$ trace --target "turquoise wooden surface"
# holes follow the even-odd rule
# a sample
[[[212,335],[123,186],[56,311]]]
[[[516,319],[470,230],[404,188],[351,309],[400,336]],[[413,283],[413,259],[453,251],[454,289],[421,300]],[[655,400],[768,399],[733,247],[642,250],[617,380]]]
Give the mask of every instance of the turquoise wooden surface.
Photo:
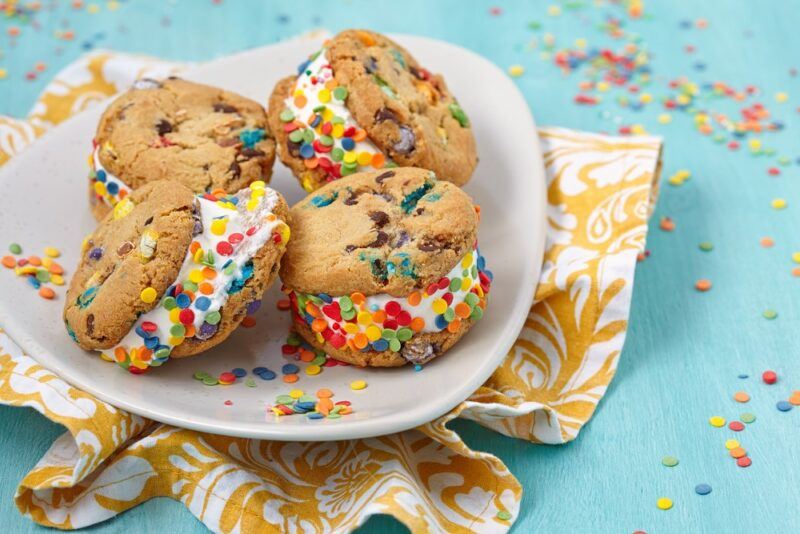
[[[523,484],[525,492],[515,532],[630,532],[639,529],[652,533],[713,532],[795,532],[800,524],[800,409],[779,413],[774,403],[800,387],[798,340],[800,278],[791,277],[791,254],[799,250],[800,171],[794,162],[775,177],[766,174],[776,158],[730,152],[695,133],[691,118],[674,112],[670,125],[658,124],[659,104],[637,112],[607,102],[598,107],[578,107],[571,102],[580,76],[565,77],[528,45],[532,37],[552,32],[559,46],[573,46],[575,39],[586,38],[591,46],[610,43],[594,26],[608,13],[624,13],[619,7],[583,2],[495,2],[503,8],[501,16],[489,16],[490,2],[407,0],[401,3],[350,1],[272,3],[229,0],[220,4],[186,0],[167,2],[123,2],[115,12],[101,1],[96,16],[72,10],[67,1],[38,15],[39,31],[25,24],[15,46],[10,46],[5,30],[16,22],[0,19],[0,68],[8,69],[8,77],[0,82],[0,113],[23,115],[48,77],[91,46],[147,53],[180,60],[202,60],[273,41],[322,25],[332,30],[355,26],[432,36],[466,46],[505,67],[519,63],[527,70],[517,81],[540,123],[601,131],[616,131],[615,116],[623,124],[640,123],[666,137],[665,177],[685,167],[693,178],[678,189],[665,184],[648,241],[652,256],[638,267],[628,339],[615,380],[596,415],[574,443],[558,447],[536,446],[499,436],[464,421],[455,425],[473,447],[499,455]],[[800,80],[789,71],[798,65],[800,2],[664,1],[647,1],[644,19],[626,24],[652,52],[653,95],[664,94],[664,81],[685,74],[698,81],[722,80],[741,88],[751,83],[762,89],[761,99],[786,126],[783,132],[761,136],[765,144],[794,160],[800,155],[797,132]],[[12,499],[16,484],[62,430],[30,410],[0,407],[0,526],[13,533],[43,530],[17,515]],[[148,531],[169,527],[174,534],[205,530],[180,504],[160,498],[92,529],[97,532]],[[708,416],[719,414],[730,419],[747,410],[759,418],[739,434],[707,425]],[[747,470],[736,467],[723,445],[728,437],[737,437],[754,460]],[[402,532],[403,528],[389,518],[370,519],[363,531]],[[57,42],[51,34],[67,22],[77,33],[73,43]],[[35,82],[24,81],[24,74],[41,60],[49,67]],[[781,375],[778,385],[766,386],[757,377],[769,367]],[[708,19],[708,29],[680,29],[681,20]],[[672,216],[678,227],[671,234],[658,229],[658,218]],[[740,388],[753,395],[749,404],[738,405],[729,397]],[[706,294],[692,288],[698,278],[711,278],[715,287]],[[661,512],[654,503],[661,495],[674,499],[674,509]],[[659,464],[663,455],[677,456],[681,463],[671,470]],[[700,482],[711,484],[714,492],[702,498],[692,490]],[[785,197],[790,204],[783,212],[770,209],[771,199]],[[762,236],[772,236],[777,245],[766,250],[757,243]],[[714,251],[702,253],[697,246],[700,241],[713,241]],[[563,6],[561,16],[546,15],[550,3]],[[760,315],[768,307],[780,312],[771,322]],[[788,102],[776,104],[774,94],[788,92]],[[527,28],[532,20],[542,23],[538,32]],[[685,53],[686,44],[696,46],[695,54]]]

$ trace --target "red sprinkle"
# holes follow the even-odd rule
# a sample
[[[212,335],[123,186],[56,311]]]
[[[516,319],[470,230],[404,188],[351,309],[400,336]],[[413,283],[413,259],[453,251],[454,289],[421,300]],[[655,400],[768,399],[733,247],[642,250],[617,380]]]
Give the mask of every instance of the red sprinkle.
[[[233,253],[233,247],[228,241],[222,241],[217,244],[216,249],[219,254],[224,256],[228,256]]]
[[[730,430],[738,432],[743,430],[744,429],[744,425],[742,422],[738,421],[731,421],[728,425],[728,426]]]
[[[224,372],[219,375],[219,381],[222,382],[233,382],[236,380],[236,376],[233,373],[229,372]]]
[[[738,466],[744,468],[749,467],[752,463],[751,459],[747,456],[743,456],[743,457],[738,458],[736,462]]]
[[[191,309],[187,308],[182,310],[179,314],[179,319],[182,324],[188,326],[194,322],[194,313]]]
[[[762,378],[763,382],[770,385],[776,383],[777,379],[777,375],[774,371],[768,370],[762,374]]]

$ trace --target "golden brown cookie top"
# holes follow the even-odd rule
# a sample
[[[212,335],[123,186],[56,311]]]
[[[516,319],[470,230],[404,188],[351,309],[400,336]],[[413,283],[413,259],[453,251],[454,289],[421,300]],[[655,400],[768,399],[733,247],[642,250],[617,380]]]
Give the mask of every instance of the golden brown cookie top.
[[[419,167],[433,170],[440,179],[462,185],[468,181],[477,163],[475,142],[469,120],[441,77],[426,70],[402,47],[383,35],[364,30],[347,30],[334,37],[300,69],[300,76],[281,80],[276,86],[270,99],[269,120],[278,142],[280,157],[293,171],[305,189],[310,191],[328,182],[353,173],[394,165]]]
[[[387,293],[396,296],[403,296],[437,281],[451,270],[461,258],[473,248],[477,237],[478,217],[476,209],[468,195],[451,183],[437,180],[431,171],[415,168],[398,168],[356,174],[325,185],[294,206],[291,211],[292,236],[281,269],[281,278],[288,288],[307,293],[324,293],[335,296],[359,292],[368,295]]]
[[[178,180],[197,194],[220,189],[233,193],[256,180],[269,181],[275,154],[275,142],[268,129],[266,113],[257,102],[228,91],[175,78],[163,80],[138,80],[131,89],[114,100],[103,114],[96,133],[99,161],[105,171],[119,178],[130,188],[135,189],[151,181],[162,179]]]

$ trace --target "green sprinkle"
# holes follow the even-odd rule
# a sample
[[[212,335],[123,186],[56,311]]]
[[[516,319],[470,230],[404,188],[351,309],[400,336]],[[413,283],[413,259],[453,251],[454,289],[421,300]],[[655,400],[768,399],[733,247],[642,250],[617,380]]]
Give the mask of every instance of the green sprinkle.
[[[398,333],[391,329],[386,328],[388,329],[383,329],[382,334],[382,338],[386,340],[391,340],[397,338],[398,338]]]
[[[313,130],[309,129],[305,129],[303,132],[303,140],[308,143],[311,144],[315,139],[315,134]]]
[[[206,372],[202,371],[197,371],[193,374],[193,378],[197,380],[202,380],[209,376]]]
[[[480,299],[479,298],[475,293],[467,293],[463,300],[471,307],[473,307],[477,305]]]
[[[298,129],[293,131],[289,134],[289,140],[293,142],[294,143],[300,143],[303,139],[303,131]]]
[[[409,328],[403,327],[404,328],[400,328],[397,332],[397,339],[401,341],[402,342],[408,341],[412,336],[413,335],[413,331]]]
[[[203,384],[209,386],[213,386],[218,384],[218,380],[210,376],[209,376],[202,379]]]
[[[395,352],[399,352],[401,348],[401,342],[397,339],[391,339],[389,342],[389,347],[391,351]]]
[[[666,456],[662,458],[662,464],[667,467],[674,467],[678,465],[679,461],[676,457],[670,456]]]
[[[326,135],[321,135],[319,140],[322,145],[325,146],[331,146],[335,143],[333,137]]]
[[[341,414],[332,412],[326,417],[329,419],[337,419],[342,417]]]
[[[285,394],[283,395],[279,395],[276,399],[276,403],[279,404],[291,405],[294,401],[294,399],[290,396]]]
[[[170,334],[174,337],[180,338],[185,336],[185,327],[181,324],[174,324],[170,329]]]
[[[283,122],[289,122],[293,120],[294,120],[295,116],[292,110],[288,108],[285,108],[280,114],[280,120]]]
[[[497,519],[504,521],[510,520],[512,518],[512,514],[506,510],[501,510],[496,514]]]
[[[344,296],[339,299],[339,302],[340,310],[345,311],[345,310],[349,310],[353,308],[353,303],[349,296]]]
[[[449,291],[454,292],[459,291],[461,287],[461,279],[456,277],[451,280],[449,287]]]
[[[710,242],[700,242],[698,246],[701,251],[707,252],[712,251],[714,247],[712,243]]]
[[[195,283],[188,280],[186,280],[183,284],[183,288],[186,290],[193,292],[193,293],[197,291],[198,287]]]
[[[336,100],[343,101],[347,98],[348,94],[348,92],[346,88],[342,86],[337,86],[333,91],[333,96]]]
[[[769,309],[765,309],[762,314],[765,319],[772,320],[776,318],[777,318],[778,314],[775,310]]]
[[[341,310],[341,315],[343,319],[348,320],[352,319],[356,314],[355,310],[351,308],[352,309],[346,310]]]
[[[756,416],[754,414],[750,413],[744,413],[740,415],[740,420],[748,425],[756,420]]]
[[[443,315],[444,319],[449,322],[452,322],[455,318],[455,313],[453,308],[452,307],[448,307],[445,311]]]
[[[449,109],[453,118],[458,121],[461,127],[469,127],[470,123],[469,119],[459,104],[454,102],[449,105]]]
[[[17,255],[22,253],[22,248],[19,244],[15,243],[11,243],[8,248],[9,251],[13,254]]]
[[[470,313],[470,318],[475,321],[479,321],[483,316],[483,311],[479,306],[475,306],[472,310],[471,315]]]
[[[219,311],[214,311],[208,314],[207,314],[204,320],[208,323],[214,325],[218,323],[220,321],[221,317]]]
[[[248,387],[256,387],[256,383],[254,379],[252,377],[248,377],[245,381],[245,385]]]
[[[309,363],[312,365],[322,366],[326,361],[326,358],[323,354],[322,356],[318,355]]]
[[[339,147],[335,147],[330,153],[332,161],[338,162],[342,161],[344,155],[344,151],[343,149]]]
[[[41,269],[36,272],[36,279],[40,282],[45,283],[50,281],[51,277],[50,273],[47,270]]]

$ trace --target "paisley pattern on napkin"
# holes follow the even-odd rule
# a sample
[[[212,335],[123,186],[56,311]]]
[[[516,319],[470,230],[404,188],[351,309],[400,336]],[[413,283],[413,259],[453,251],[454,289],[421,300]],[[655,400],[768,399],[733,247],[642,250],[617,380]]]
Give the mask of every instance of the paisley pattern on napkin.
[[[574,439],[592,414],[613,377],[625,338],[637,254],[642,250],[657,191],[661,140],[654,137],[611,137],[549,127],[539,132],[546,166],[548,235],[542,275],[525,326],[505,361],[484,386],[450,413],[417,429],[377,438],[321,443],[274,442],[217,436],[172,427],[128,414],[66,384],[37,363],[0,330],[0,403],[31,407],[67,429],[19,485],[15,499],[21,512],[42,525],[74,529],[98,523],[153,497],[164,496],[179,500],[212,531],[283,531],[320,532],[353,530],[373,514],[391,514],[415,532],[504,532],[517,517],[523,488],[501,461],[490,454],[472,450],[446,424],[456,417],[468,418],[504,434],[533,442],[557,444]],[[178,72],[185,66],[110,52],[94,52],[61,72],[44,93],[26,121],[0,117],[0,164],[6,162],[44,131],[72,115],[125,88],[139,76],[161,77]]]

